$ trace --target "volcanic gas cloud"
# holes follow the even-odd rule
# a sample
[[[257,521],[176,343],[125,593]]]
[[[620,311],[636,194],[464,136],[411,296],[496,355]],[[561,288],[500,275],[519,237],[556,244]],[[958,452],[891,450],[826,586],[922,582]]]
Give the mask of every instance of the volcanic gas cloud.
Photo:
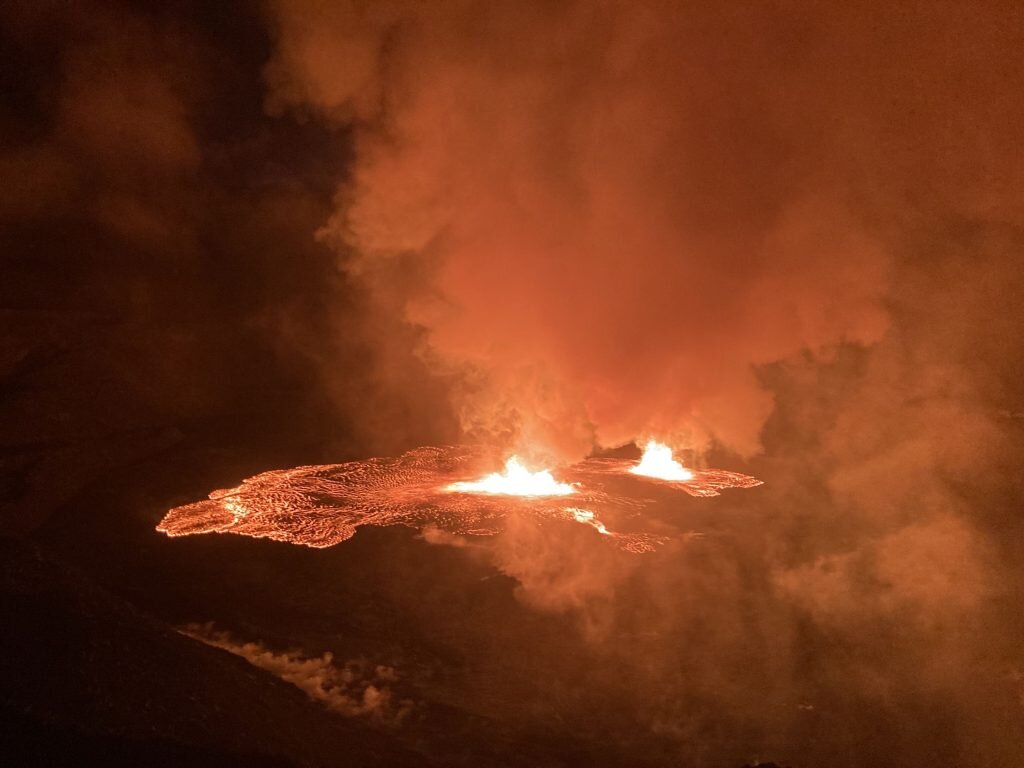
[[[608,529],[606,520],[635,518],[646,503],[642,488],[611,491],[610,479],[635,474],[646,480],[660,482],[694,496],[715,496],[724,488],[757,486],[761,481],[745,475],[719,470],[687,470],[673,460],[670,448],[651,442],[639,463],[612,459],[588,459],[564,470],[560,481],[548,470],[531,472],[514,456],[507,461],[504,472],[493,472],[480,479],[462,479],[489,460],[486,452],[472,448],[420,448],[393,459],[380,459],[266,472],[244,481],[239,487],[212,492],[208,500],[171,509],[157,528],[170,536],[222,532],[273,539],[315,547],[328,547],[350,538],[360,525],[405,525],[418,528],[437,528],[453,534],[488,535],[501,531],[505,517],[516,514],[532,516],[539,520],[564,520],[588,525],[629,552],[647,552],[667,538],[647,531],[623,533]]]
[[[751,33],[779,28],[774,4],[747,7],[736,17],[716,4],[566,2],[324,4],[282,1],[271,4],[279,44],[268,71],[272,108],[314,115],[352,131],[356,139],[353,172],[339,190],[337,212],[319,234],[341,254],[348,274],[371,294],[377,314],[360,322],[380,362],[375,398],[421,404],[423,396],[406,385],[395,347],[412,346],[430,369],[446,377],[460,433],[547,464],[582,459],[596,446],[620,446],[638,437],[655,436],[687,449],[722,444],[742,454],[754,454],[773,401],[757,380],[755,366],[844,342],[877,342],[888,325],[882,302],[890,261],[844,193],[823,177],[843,172],[834,162],[849,155],[848,139],[820,129],[834,119],[836,85],[827,64],[801,70],[802,81],[782,90],[797,55],[790,38]],[[429,422],[427,407],[412,407],[384,423],[376,409],[366,409],[371,445],[408,430],[409,418]],[[395,332],[396,315],[416,330],[414,339]]]

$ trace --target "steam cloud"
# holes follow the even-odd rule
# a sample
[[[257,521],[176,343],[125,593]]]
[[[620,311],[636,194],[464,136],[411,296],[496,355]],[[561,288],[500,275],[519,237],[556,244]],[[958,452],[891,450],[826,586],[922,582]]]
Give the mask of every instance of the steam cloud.
[[[424,357],[459,380],[455,403],[464,432],[506,438],[520,450],[573,455],[651,434],[702,448],[711,437],[743,454],[754,453],[772,402],[751,367],[844,341],[874,343],[885,331],[888,255],[850,197],[857,153],[838,168],[831,162],[863,103],[835,103],[829,70],[846,52],[834,28],[812,41],[794,38],[817,20],[764,7],[743,12],[651,4],[441,3],[330,4],[277,2],[279,49],[268,70],[273,106],[309,109],[357,128],[357,154],[352,179],[339,193],[340,208],[322,234],[354,252],[348,268],[399,305],[407,320],[426,329]],[[430,280],[410,286],[395,278],[413,259]]]
[[[182,628],[181,632],[202,642],[229,652],[299,688],[311,698],[339,714],[350,717],[365,717],[383,725],[398,726],[412,711],[415,705],[409,700],[394,701],[390,687],[397,679],[396,670],[387,666],[372,666],[364,659],[352,659],[341,665],[336,664],[332,654],[328,652],[319,657],[310,657],[298,652],[277,653],[258,642],[242,642],[233,638],[230,633],[216,630],[212,624],[193,624]]]
[[[576,605],[590,630],[642,690],[663,692],[663,699],[636,704],[652,727],[692,744],[731,717],[808,748],[808,711],[835,725],[866,702],[888,701],[906,714],[902,734],[859,717],[877,764],[918,760],[938,721],[955,723],[940,750],[974,764],[1013,764],[1020,752],[992,730],[1009,721],[1019,660],[1010,649],[1022,622],[1006,605],[1023,583],[1003,537],[1021,529],[1011,499],[1020,499],[1020,401],[1019,304],[1024,216],[1023,18],[1015,4],[858,3],[850,5],[619,3],[276,3],[272,4],[277,48],[267,72],[271,109],[311,113],[355,131],[355,169],[338,190],[336,213],[320,233],[343,253],[346,267],[388,309],[424,331],[420,355],[453,382],[453,400],[464,434],[502,438],[519,450],[566,456],[652,434],[699,450],[716,444],[749,456],[765,449],[753,472],[768,481],[759,509],[744,512],[751,534],[724,530],[638,566],[614,568],[583,545],[557,546],[524,530],[507,534],[497,559],[532,604],[555,611]],[[836,642],[855,650],[847,668],[823,651]],[[761,681],[756,700],[744,705],[748,674]],[[644,637],[620,652],[614,636]],[[926,701],[950,709],[925,717]]]

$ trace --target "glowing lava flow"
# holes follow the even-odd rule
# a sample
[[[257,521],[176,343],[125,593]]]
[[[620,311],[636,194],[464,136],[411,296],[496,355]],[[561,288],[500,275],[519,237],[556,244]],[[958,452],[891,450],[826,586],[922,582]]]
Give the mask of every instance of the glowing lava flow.
[[[563,480],[556,480],[550,471],[529,472],[515,456],[507,461],[504,472],[481,476],[483,469],[494,465],[494,453],[471,447],[420,448],[397,457],[263,472],[232,488],[210,492],[208,499],[170,509],[156,528],[171,537],[208,533],[231,533],[317,547],[329,547],[351,538],[358,527],[403,525],[419,529],[435,529],[458,535],[495,535],[502,531],[509,516],[530,517],[539,522],[564,521],[587,525],[628,552],[650,552],[669,538],[649,531],[637,531],[640,510],[653,502],[638,483],[654,483],[698,497],[716,496],[726,488],[748,488],[762,484],[754,477],[724,470],[684,468],[655,443],[640,463],[621,459],[591,458],[560,471]],[[613,530],[621,524],[633,531]]]
[[[269,471],[245,480],[237,487],[212,492],[206,500],[170,509],[156,529],[172,537],[217,532],[271,539],[318,548],[332,546],[352,537],[358,527],[403,525],[419,529],[432,528],[459,535],[493,535],[501,532],[509,515],[528,516],[540,521],[565,521],[587,524],[628,552],[650,552],[667,538],[652,533],[612,531],[599,519],[634,517],[644,501],[604,491],[604,478],[587,475],[586,483],[559,482],[547,471],[531,473],[518,462],[508,461],[504,475],[495,473],[477,481],[465,480],[493,461],[493,455],[479,449],[463,447],[425,447],[399,456],[338,464]],[[565,505],[571,494],[574,506]]]
[[[664,480],[678,482],[686,482],[694,479],[694,473],[674,459],[672,450],[669,446],[653,441],[649,441],[646,446],[640,462],[628,471],[633,474]]]
[[[556,481],[550,471],[544,470],[532,473],[524,467],[517,456],[512,456],[506,463],[504,473],[493,473],[478,481],[460,481],[449,484],[444,489],[451,492],[492,494],[529,497],[550,496],[562,496],[576,493],[572,485]]]

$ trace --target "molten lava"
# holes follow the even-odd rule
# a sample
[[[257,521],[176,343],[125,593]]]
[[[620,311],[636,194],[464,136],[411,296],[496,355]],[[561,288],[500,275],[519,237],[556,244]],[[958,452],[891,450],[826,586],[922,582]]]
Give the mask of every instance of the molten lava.
[[[524,467],[517,456],[513,456],[507,460],[504,473],[492,473],[477,481],[457,481],[446,486],[445,490],[452,492],[534,497],[547,496],[562,496],[576,493],[572,485],[556,481],[551,472],[546,470],[531,472]]]
[[[621,459],[592,458],[561,470],[561,481],[549,471],[530,472],[515,456],[506,462],[504,473],[493,473],[471,481],[496,459],[492,452],[472,447],[419,448],[397,457],[268,471],[243,481],[238,487],[210,492],[208,499],[170,509],[156,528],[171,537],[216,532],[271,539],[313,547],[329,547],[353,537],[358,527],[403,525],[419,529],[431,528],[458,535],[495,535],[502,531],[509,516],[532,517],[539,523],[558,521],[587,525],[628,552],[649,552],[669,540],[665,535],[636,529],[645,525],[640,511],[652,502],[638,482],[654,482],[695,497],[716,497],[723,489],[756,487],[762,481],[740,473],[714,469],[688,470],[672,459],[671,450],[654,443],[639,464]],[[621,524],[632,530],[613,530]]]
[[[648,532],[615,532],[596,519],[634,517],[645,501],[606,491],[603,478],[588,473],[585,463],[569,469],[581,482],[559,482],[548,471],[530,472],[517,460],[507,462],[504,474],[495,473],[477,481],[461,480],[494,460],[487,452],[468,447],[425,447],[399,456],[338,464],[269,471],[243,481],[238,487],[210,492],[209,499],[171,509],[156,528],[170,537],[217,532],[271,539],[314,547],[328,547],[349,539],[361,525],[433,528],[459,535],[492,535],[502,532],[505,519],[512,515],[533,517],[539,521],[564,521],[587,524],[628,552],[650,552],[666,538]],[[565,506],[568,494],[578,506]]]
[[[589,510],[572,507],[567,507],[566,511],[571,514],[576,521],[594,527],[601,535],[612,535],[601,521],[597,519],[595,513]]]
[[[687,482],[694,479],[694,473],[674,459],[672,449],[667,445],[650,440],[646,445],[644,452],[639,463],[628,471],[633,474],[664,480],[678,482]]]

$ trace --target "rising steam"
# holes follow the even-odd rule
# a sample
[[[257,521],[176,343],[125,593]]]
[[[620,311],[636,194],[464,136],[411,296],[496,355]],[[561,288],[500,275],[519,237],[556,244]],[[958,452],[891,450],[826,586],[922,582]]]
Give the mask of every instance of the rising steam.
[[[231,653],[297,687],[313,699],[336,713],[348,717],[363,717],[385,726],[398,726],[414,710],[413,701],[393,696],[391,689],[398,678],[395,670],[388,666],[371,664],[365,659],[357,658],[341,663],[336,662],[332,653],[326,652],[319,656],[310,656],[299,651],[276,652],[258,641],[240,641],[229,633],[215,628],[212,623],[187,625],[179,630],[184,634],[206,644]]]
[[[573,455],[647,436],[687,450],[717,442],[743,454],[767,453],[758,469],[771,488],[735,528],[667,568],[645,570],[642,587],[619,580],[592,549],[580,553],[521,524],[499,563],[538,605],[587,607],[587,625],[602,628],[609,656],[628,670],[642,720],[688,745],[721,736],[728,751],[748,726],[761,742],[789,743],[793,763],[1020,765],[1019,639],[1021,452],[1020,254],[1024,251],[1024,16],[1019,3],[685,4],[666,2],[381,3],[334,6],[280,0],[272,6],[278,46],[268,72],[271,108],[312,114],[355,132],[355,167],[339,188],[336,212],[321,233],[378,301],[424,331],[419,355],[448,382],[464,435],[502,440],[528,460],[532,452]],[[846,734],[817,749],[820,733]]]
[[[582,457],[596,444],[617,445],[651,433],[697,449],[713,438],[744,454],[756,451],[772,398],[757,382],[751,367],[843,341],[875,342],[885,330],[886,256],[839,190],[821,180],[819,159],[833,137],[821,134],[817,75],[803,72],[784,93],[770,85],[789,76],[794,54],[782,41],[753,39],[748,32],[777,15],[769,8],[755,10],[738,25],[727,13],[663,3],[383,3],[330,6],[300,2],[274,3],[280,48],[268,71],[274,107],[307,109],[356,127],[357,152],[352,179],[339,191],[339,209],[322,235],[353,254],[348,268],[425,332],[424,359],[458,382],[453,399],[465,434],[504,440],[521,452]],[[424,265],[426,280],[410,287],[395,279],[412,257]]]

